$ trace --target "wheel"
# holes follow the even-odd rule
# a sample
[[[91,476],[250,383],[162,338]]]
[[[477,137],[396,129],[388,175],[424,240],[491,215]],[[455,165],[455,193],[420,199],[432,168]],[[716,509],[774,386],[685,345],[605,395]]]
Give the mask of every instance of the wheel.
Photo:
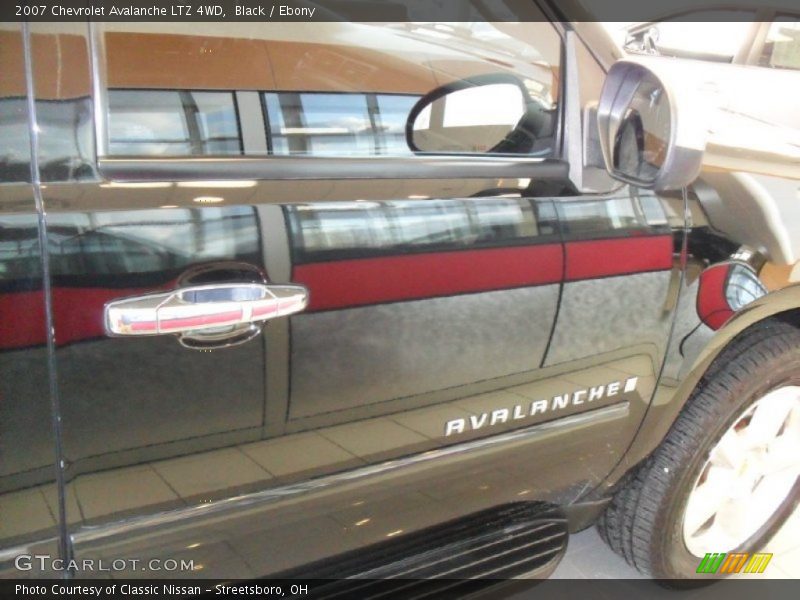
[[[800,330],[787,323],[772,319],[743,333],[726,349],[704,377],[659,447],[624,483],[597,524],[602,538],[631,565],[651,577],[664,580],[701,577],[695,574],[705,553],[753,552],[764,546],[795,508],[800,497]]]

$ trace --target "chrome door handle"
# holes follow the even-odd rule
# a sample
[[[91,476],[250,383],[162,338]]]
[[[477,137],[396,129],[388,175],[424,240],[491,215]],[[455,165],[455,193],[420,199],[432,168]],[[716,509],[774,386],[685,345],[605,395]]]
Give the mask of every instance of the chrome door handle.
[[[116,300],[106,303],[104,311],[105,330],[108,336],[140,336],[179,333],[186,333],[234,330],[239,326],[255,323],[303,311],[308,304],[308,292],[305,287],[297,285],[269,285],[252,283],[248,284],[222,284],[187,287],[172,291]]]

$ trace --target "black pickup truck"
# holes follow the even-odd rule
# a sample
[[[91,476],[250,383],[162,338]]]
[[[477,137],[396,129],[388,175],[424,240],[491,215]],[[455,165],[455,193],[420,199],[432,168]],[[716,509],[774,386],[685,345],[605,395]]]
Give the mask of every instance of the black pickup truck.
[[[792,511],[800,494],[800,287],[790,284],[790,266],[770,252],[770,241],[745,243],[725,227],[717,172],[675,185],[691,168],[675,158],[671,98],[653,77],[629,64],[618,90],[631,92],[627,112],[600,95],[618,52],[598,24],[558,22],[544,6],[539,21],[252,23],[2,23],[0,38],[0,572],[4,577],[97,576],[96,565],[107,564],[113,577],[322,577],[501,578],[552,573],[572,533],[596,523],[609,546],[654,578],[693,578],[707,553],[756,552]],[[746,218],[769,237],[757,202]]]

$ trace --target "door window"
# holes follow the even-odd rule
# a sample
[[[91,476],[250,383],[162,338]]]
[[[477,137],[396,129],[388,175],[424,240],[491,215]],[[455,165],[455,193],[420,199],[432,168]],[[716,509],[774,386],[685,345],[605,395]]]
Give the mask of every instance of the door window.
[[[413,154],[406,140],[407,120],[418,101],[435,90],[477,77],[502,76],[526,92],[526,103],[488,103],[481,94],[465,94],[457,116],[469,116],[469,126],[506,125],[518,129],[535,142],[516,147],[512,144],[471,149],[466,153],[528,154],[542,157],[554,154],[558,104],[560,38],[550,23],[327,23],[283,23],[278,26],[247,27],[240,24],[170,24],[169,31],[156,33],[133,24],[103,24],[107,94],[108,139],[99,145],[101,155],[161,157],[255,155],[334,156],[338,157],[409,156]]]

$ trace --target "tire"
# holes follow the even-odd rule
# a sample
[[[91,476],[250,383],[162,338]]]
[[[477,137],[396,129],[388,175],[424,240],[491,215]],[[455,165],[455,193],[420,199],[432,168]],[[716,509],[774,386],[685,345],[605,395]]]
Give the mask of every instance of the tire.
[[[597,524],[601,536],[612,549],[640,572],[659,580],[671,580],[702,577],[708,580],[708,575],[695,575],[703,554],[690,552],[684,534],[684,519],[689,498],[701,476],[707,477],[710,454],[724,434],[734,427],[750,427],[747,418],[762,405],[755,404],[772,391],[770,398],[788,391],[793,397],[795,390],[788,386],[800,385],[800,330],[780,320],[769,320],[747,330],[735,339],[708,370],[661,444],[647,460],[627,477]],[[708,552],[753,552],[763,547],[797,506],[800,495],[800,480],[788,475],[788,494],[760,527],[734,548],[709,549]],[[778,433],[795,432],[784,424]],[[796,414],[790,410],[789,422],[795,423]],[[714,523],[716,515],[702,526]]]

